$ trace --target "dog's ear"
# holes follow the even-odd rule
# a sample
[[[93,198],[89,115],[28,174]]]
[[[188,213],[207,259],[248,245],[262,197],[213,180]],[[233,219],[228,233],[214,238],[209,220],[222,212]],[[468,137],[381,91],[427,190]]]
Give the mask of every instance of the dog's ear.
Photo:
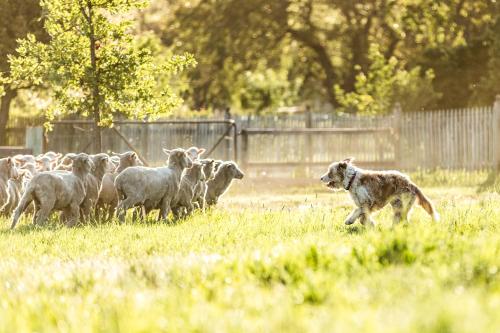
[[[343,171],[344,170],[347,168],[348,163],[344,161],[342,161],[338,163],[338,169]]]
[[[346,164],[350,164],[354,161],[354,157],[349,157],[345,159],[341,162],[345,162]]]

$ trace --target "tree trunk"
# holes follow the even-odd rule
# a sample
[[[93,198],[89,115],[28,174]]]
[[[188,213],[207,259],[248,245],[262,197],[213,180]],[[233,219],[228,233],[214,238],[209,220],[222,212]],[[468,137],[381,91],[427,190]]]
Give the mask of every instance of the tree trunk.
[[[97,66],[96,45],[96,41],[94,28],[92,3],[89,0],[88,5],[88,20],[90,31],[90,47],[91,65],[93,74],[92,101],[92,110],[94,121],[94,128],[93,130],[95,153],[99,153],[102,152],[102,142],[101,129],[99,125],[100,121],[100,107],[99,109],[100,101],[99,76]]]
[[[6,129],[9,118],[10,108],[12,100],[17,96],[17,90],[13,90],[7,86],[5,88],[5,95],[1,98],[0,107],[0,146],[7,145]]]
[[[318,60],[324,72],[323,86],[324,86],[329,102],[334,106],[337,106],[338,104],[334,91],[334,85],[337,81],[337,77],[334,66],[329,55],[327,50],[323,44],[315,37],[311,31],[303,31],[291,29],[288,29],[288,31],[292,36],[295,39],[311,49],[315,53]]]

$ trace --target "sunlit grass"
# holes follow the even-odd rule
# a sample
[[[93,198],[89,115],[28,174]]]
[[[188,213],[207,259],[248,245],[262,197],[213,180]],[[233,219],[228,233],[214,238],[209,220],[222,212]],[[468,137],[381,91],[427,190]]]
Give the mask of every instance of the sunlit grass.
[[[344,192],[331,194],[314,189],[279,196],[272,192],[250,195],[234,193],[224,198],[221,207],[174,224],[152,222],[120,225],[113,223],[67,229],[54,222],[44,227],[33,227],[26,218],[15,231],[9,231],[6,219],[1,221],[4,227],[0,232],[0,251],[3,255],[0,265],[0,332],[36,331],[41,332],[152,332],[156,331],[247,332],[369,332],[494,332],[500,330],[500,197],[493,193],[476,194],[476,188],[423,188],[436,203],[443,220],[434,224],[421,208],[415,208],[410,224],[392,227],[389,208],[374,217],[379,225],[371,231],[357,225],[347,227],[342,223],[352,206]]]

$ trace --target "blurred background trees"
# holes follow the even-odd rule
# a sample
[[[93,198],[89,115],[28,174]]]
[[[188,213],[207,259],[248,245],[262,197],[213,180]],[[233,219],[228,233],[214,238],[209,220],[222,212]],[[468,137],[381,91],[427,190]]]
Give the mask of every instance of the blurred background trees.
[[[135,23],[133,34],[154,50],[153,55],[159,59],[188,52],[195,56],[198,65],[194,68],[159,81],[160,86],[168,84],[175,93],[184,99],[184,108],[195,110],[223,109],[228,106],[237,111],[246,112],[271,112],[282,106],[308,104],[339,112],[354,112],[370,114],[388,112],[395,102],[401,102],[404,110],[421,110],[433,108],[449,108],[492,103],[495,95],[500,93],[500,4],[494,0],[337,0],[281,0],[277,1],[257,0],[152,0],[147,7],[130,14]],[[15,53],[15,44],[11,41],[39,28],[26,22],[42,22],[32,17],[44,17],[35,11],[31,17],[8,15],[8,19],[0,22],[2,77],[8,77],[9,70],[5,55]],[[31,1],[0,0],[16,10]],[[4,33],[13,26],[28,27],[15,33]],[[10,39],[9,49],[2,46]],[[34,0],[32,9],[39,8]],[[9,96],[5,92],[2,101]]]

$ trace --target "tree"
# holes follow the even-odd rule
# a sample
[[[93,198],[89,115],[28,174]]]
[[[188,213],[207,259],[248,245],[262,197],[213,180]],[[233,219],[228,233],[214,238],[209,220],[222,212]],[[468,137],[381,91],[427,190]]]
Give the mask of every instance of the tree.
[[[45,13],[45,29],[51,40],[45,44],[40,42],[32,34],[20,41],[16,56],[10,57],[13,82],[27,81],[36,84],[47,84],[54,103],[46,112],[46,117],[50,121],[57,117],[75,114],[92,118],[94,122],[95,151],[101,151],[101,127],[111,125],[114,118],[118,115],[137,119],[145,119],[167,112],[180,103],[180,98],[173,93],[167,84],[158,88],[158,80],[162,77],[168,76],[195,64],[193,56],[186,53],[181,56],[173,56],[161,63],[155,59],[145,43],[141,43],[132,33],[132,22],[124,17],[131,11],[144,8],[148,2],[141,0],[52,0],[41,2]]]
[[[47,36],[45,35],[41,18],[41,8],[38,0],[12,1],[14,0],[0,0],[0,98],[0,145],[6,145],[6,128],[9,120],[11,104],[17,94],[19,89],[27,88],[30,86],[13,84],[7,79],[10,75],[10,69],[8,61],[8,55],[15,53],[18,38],[23,38],[29,33],[36,35],[41,41],[45,41]]]
[[[305,100],[318,97],[336,106],[341,105],[334,86],[339,86],[344,93],[355,92],[359,74],[368,72],[372,62],[370,58],[370,45],[376,43],[386,62],[394,56],[400,67],[410,72],[420,66],[420,79],[426,80],[426,73],[430,70],[434,72],[433,89],[441,95],[436,102],[439,107],[453,107],[469,103],[479,81],[487,74],[493,36],[490,32],[500,12],[498,0],[337,0],[284,0],[280,1],[252,0],[245,1],[235,0],[196,0],[192,1],[168,0],[169,6],[164,6],[163,20],[144,24],[161,35],[164,44],[174,49],[181,48],[194,53],[201,59],[198,68],[191,73],[192,84],[189,98],[194,107],[216,106],[231,102],[237,93],[233,89],[249,72],[260,75],[271,69],[277,72],[287,72],[291,91],[296,89],[295,82],[301,82],[298,92],[300,99]]]
[[[336,91],[340,104],[344,111],[353,112],[364,114],[381,114],[391,112],[395,103],[400,103],[404,111],[414,111],[433,108],[440,95],[432,89],[432,81],[434,77],[432,70],[427,70],[422,77],[420,67],[415,67],[409,71],[404,69],[395,57],[392,57],[387,60],[380,51],[377,44],[372,44],[370,48],[368,58],[371,64],[366,72],[361,72],[356,76],[356,80],[353,91],[347,93],[340,87],[336,85]]]

